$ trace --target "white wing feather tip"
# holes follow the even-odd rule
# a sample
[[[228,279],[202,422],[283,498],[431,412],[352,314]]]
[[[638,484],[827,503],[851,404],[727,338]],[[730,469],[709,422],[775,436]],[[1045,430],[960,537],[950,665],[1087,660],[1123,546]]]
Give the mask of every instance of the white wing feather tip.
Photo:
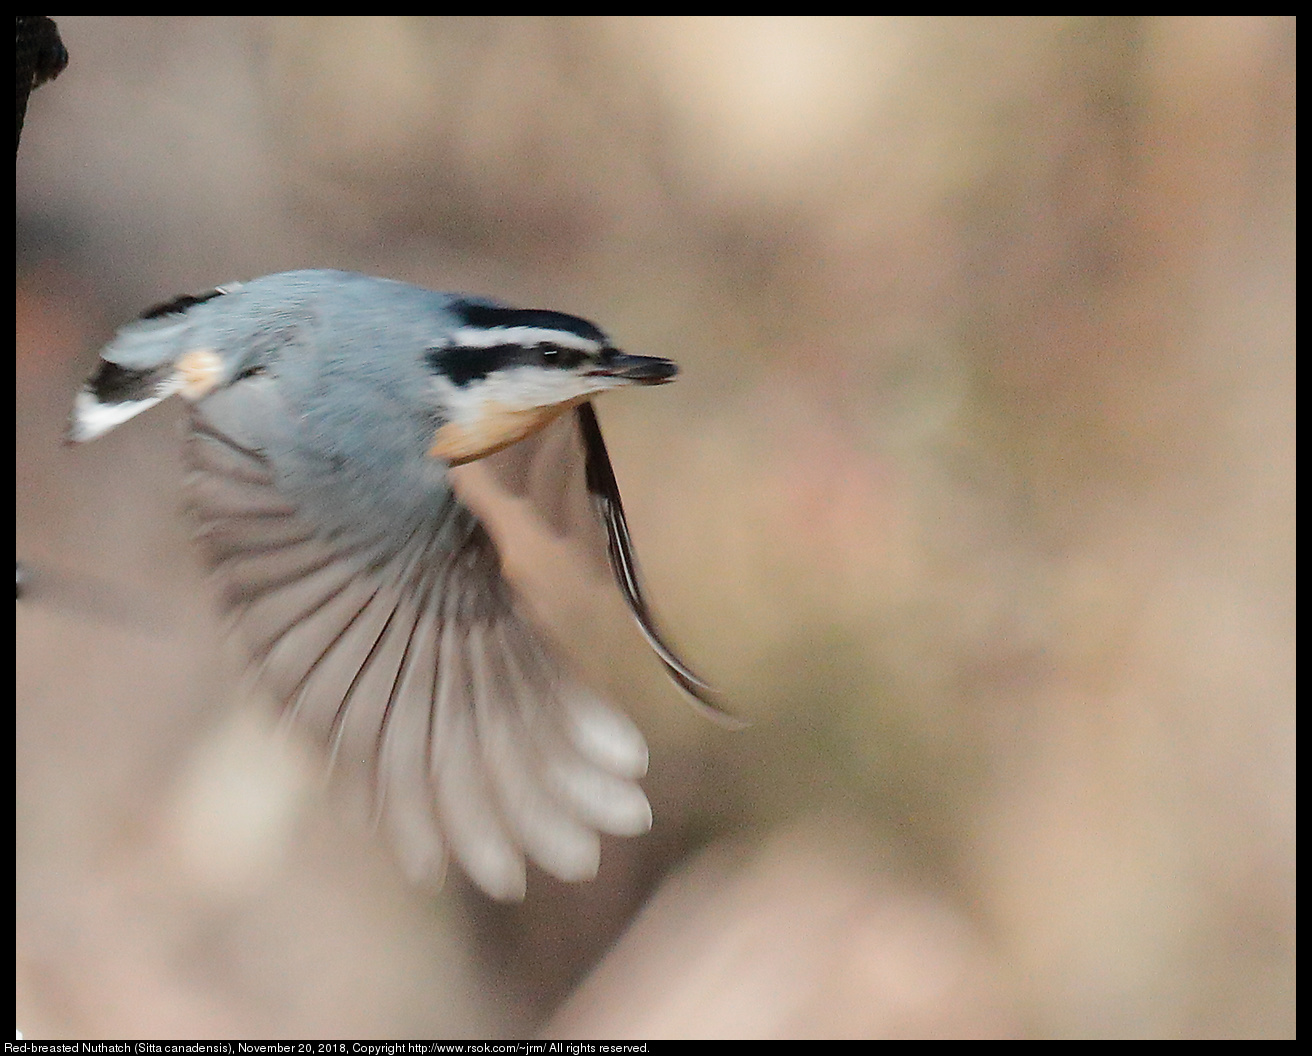
[[[649,759],[647,746],[640,731],[629,719],[605,705],[591,693],[579,692],[567,701],[567,708],[571,721],[570,732],[575,745],[585,756],[616,776],[634,779],[644,776],[647,772]]]
[[[261,422],[283,418],[250,405],[275,394],[262,387],[240,404],[214,397],[195,405],[195,427],[189,449],[189,490],[200,541],[222,583],[230,614],[246,636],[262,676],[286,704],[291,719],[337,756],[337,764],[370,773],[378,816],[409,879],[425,885],[439,883],[448,859],[455,859],[478,887],[497,900],[518,900],[526,895],[526,858],[565,881],[585,880],[597,875],[601,833],[635,836],[651,828],[651,808],[636,781],[647,771],[648,749],[637,725],[567,676],[551,650],[514,609],[514,594],[499,575],[492,540],[458,501],[446,504],[441,521],[401,540],[349,543],[316,530],[279,490],[275,468],[262,453]]]

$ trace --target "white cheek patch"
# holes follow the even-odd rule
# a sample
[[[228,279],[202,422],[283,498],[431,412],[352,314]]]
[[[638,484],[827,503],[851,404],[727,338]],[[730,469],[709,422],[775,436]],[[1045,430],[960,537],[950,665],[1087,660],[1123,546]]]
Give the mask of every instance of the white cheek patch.
[[[567,371],[525,366],[497,372],[486,378],[458,386],[442,376],[433,378],[436,400],[445,420],[434,435],[428,454],[458,465],[494,453],[540,430],[562,413],[604,388],[612,387],[614,379],[586,376]]]
[[[527,412],[556,407],[562,409],[610,386],[611,379],[600,377],[586,377],[569,371],[525,366],[496,372],[486,378],[459,386],[442,377],[433,378],[438,404],[449,419],[467,426],[474,426],[489,414],[499,415],[508,412]]]

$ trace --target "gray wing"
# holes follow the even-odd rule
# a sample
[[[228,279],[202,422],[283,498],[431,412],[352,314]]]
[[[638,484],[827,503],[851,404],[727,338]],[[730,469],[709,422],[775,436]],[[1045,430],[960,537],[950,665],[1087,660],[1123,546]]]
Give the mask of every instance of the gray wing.
[[[719,694],[690,668],[670,645],[657,624],[643,585],[614,472],[592,403],[584,402],[540,432],[477,463],[507,494],[527,500],[544,523],[557,534],[572,538],[597,567],[609,569],[638,627],[671,678],[698,710],[723,726],[741,727],[747,724],[725,710]]]
[[[268,422],[289,420],[273,385],[256,376],[195,405],[188,446],[188,494],[201,542],[222,586],[222,596],[265,682],[282,703],[290,720],[324,745],[336,765],[362,771],[371,778],[378,815],[395,842],[408,873],[417,880],[440,880],[449,853],[490,896],[512,900],[525,894],[525,856],[565,881],[596,875],[600,832],[632,836],[650,828],[650,808],[635,780],[646,772],[647,748],[634,724],[568,676],[545,641],[521,616],[491,538],[471,512],[448,491],[438,513],[400,538],[326,531],[287,495],[261,436]]]

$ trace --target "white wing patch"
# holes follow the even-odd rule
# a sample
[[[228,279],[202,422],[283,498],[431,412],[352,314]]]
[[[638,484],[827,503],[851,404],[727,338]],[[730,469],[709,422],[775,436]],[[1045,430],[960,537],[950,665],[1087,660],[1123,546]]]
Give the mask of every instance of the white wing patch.
[[[95,439],[160,402],[172,393],[152,396],[144,399],[102,404],[91,392],[83,390],[76,395],[68,436],[69,441],[80,443]]]

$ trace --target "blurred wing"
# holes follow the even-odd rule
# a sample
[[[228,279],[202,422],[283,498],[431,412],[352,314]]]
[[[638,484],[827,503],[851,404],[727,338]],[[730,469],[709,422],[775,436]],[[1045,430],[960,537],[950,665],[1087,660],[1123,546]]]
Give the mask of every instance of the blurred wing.
[[[475,468],[506,496],[525,501],[540,524],[556,536],[570,541],[600,574],[610,574],[606,531],[588,487],[585,469],[586,454],[576,415],[567,413],[558,417],[543,429],[498,452],[459,469],[453,476],[457,479],[472,475]]]
[[[546,644],[520,616],[490,537],[470,511],[449,494],[438,517],[399,542],[331,535],[309,521],[278,485],[277,471],[260,439],[267,422],[287,421],[273,384],[256,377],[196,406],[188,445],[189,501],[197,520],[199,539],[222,585],[224,602],[244,636],[261,675],[296,725],[311,732],[337,762],[371,775],[377,810],[413,879],[440,880],[447,853],[492,897],[514,899],[525,894],[525,855],[562,880],[581,880],[596,875],[600,832],[632,836],[650,828],[650,808],[635,780],[646,772],[647,748],[636,726],[567,676]]]
[[[699,710],[721,724],[738,727],[746,724],[725,710],[718,694],[673,651],[658,628],[645,593],[612,464],[591,402],[583,402],[573,415],[564,415],[542,431],[480,462],[507,493],[531,502],[541,519],[558,534],[572,536],[587,554],[609,567],[639,628],[672,679]]]

